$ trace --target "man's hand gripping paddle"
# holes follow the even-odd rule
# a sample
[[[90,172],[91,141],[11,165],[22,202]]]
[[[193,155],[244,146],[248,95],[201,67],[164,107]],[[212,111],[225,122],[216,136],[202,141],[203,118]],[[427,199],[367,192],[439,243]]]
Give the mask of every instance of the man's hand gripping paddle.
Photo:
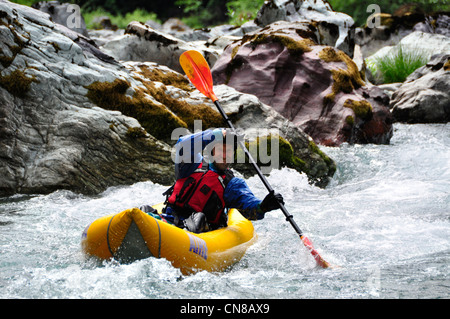
[[[180,64],[193,85],[202,93],[213,101],[221,115],[227,123],[228,127],[236,134],[236,130],[226,114],[218,102],[218,99],[213,91],[213,84],[211,72],[208,64],[202,55],[202,54],[195,50],[191,50],[183,53],[180,57]],[[290,215],[282,203],[279,203],[279,207],[296,232],[299,236],[305,246],[310,252],[320,267],[325,268],[331,267],[331,265],[323,259],[320,255],[313,247],[310,241],[303,233],[294,221],[292,215]],[[269,192],[274,192],[273,188],[270,185],[241,139],[238,139],[238,143],[255,169],[258,175]]]

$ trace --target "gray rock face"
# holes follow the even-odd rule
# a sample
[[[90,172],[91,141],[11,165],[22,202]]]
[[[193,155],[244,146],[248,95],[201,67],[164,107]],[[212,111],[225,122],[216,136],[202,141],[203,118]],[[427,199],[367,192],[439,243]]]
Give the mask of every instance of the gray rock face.
[[[411,33],[419,31],[422,33],[426,33],[425,37],[434,37],[435,35],[450,36],[449,20],[450,21],[449,13],[432,13],[432,15],[426,15],[423,13],[406,12],[408,11],[392,15],[385,13],[374,14],[369,17],[367,21],[373,23],[378,20],[379,26],[371,26],[367,25],[361,28],[356,28],[355,33],[355,40],[356,44],[360,45],[364,57],[366,58],[374,54],[385,47],[397,45],[400,41]],[[414,44],[414,39],[412,38],[410,43]],[[418,40],[421,41],[420,37]]]
[[[397,91],[394,91],[390,105],[393,115],[397,121],[412,123],[445,123],[450,121],[450,54],[440,54],[433,57],[427,65],[417,70],[407,78]]]
[[[129,61],[152,62],[164,65],[178,72],[183,72],[179,62],[179,58],[183,52],[194,49],[201,52],[206,58],[208,62],[213,66],[221,50],[219,51],[206,47],[204,41],[194,42],[186,42],[166,33],[152,29],[150,26],[134,21],[128,25],[124,35],[115,38],[102,46],[102,51],[112,56],[116,59],[122,61]]]
[[[47,14],[5,1],[0,1],[0,36],[1,40],[0,65],[0,168],[2,175],[0,182],[0,195],[16,193],[43,193],[63,188],[86,193],[97,193],[109,186],[130,183],[150,179],[167,184],[171,182],[172,169],[167,164],[170,160],[170,147],[150,136],[146,138],[133,138],[128,133],[131,128],[141,127],[139,122],[116,111],[109,111],[95,106],[86,96],[87,92],[86,86],[94,82],[109,82],[121,77],[133,78],[129,71],[106,56],[84,40],[73,41],[74,34],[50,21]]]
[[[435,34],[440,34],[445,36],[450,37],[450,16],[448,15],[438,13],[436,18],[430,17],[426,17],[424,21],[417,24],[413,27],[413,31],[421,31],[426,33]]]
[[[412,54],[422,57],[428,62],[432,56],[438,54],[442,54],[450,52],[450,37],[440,34],[434,34],[415,31],[402,38],[400,41],[393,46],[385,46],[374,54],[368,57],[366,60],[367,65],[372,65],[375,70],[377,60],[384,59],[387,57],[392,57],[398,53],[400,47],[405,55]]]

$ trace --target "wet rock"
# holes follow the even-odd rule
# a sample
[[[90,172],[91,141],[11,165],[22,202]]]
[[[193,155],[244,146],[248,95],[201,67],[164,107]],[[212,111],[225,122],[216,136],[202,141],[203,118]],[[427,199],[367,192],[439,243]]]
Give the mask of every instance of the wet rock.
[[[316,33],[307,24],[277,22],[228,46],[214,66],[212,71],[215,83],[228,85],[239,91],[256,95],[264,103],[269,105],[312,137],[316,143],[336,146],[344,142],[357,143],[388,143],[392,135],[392,124],[391,115],[388,108],[389,98],[382,90],[365,83],[355,63],[343,52],[328,46],[317,45],[313,39]]]

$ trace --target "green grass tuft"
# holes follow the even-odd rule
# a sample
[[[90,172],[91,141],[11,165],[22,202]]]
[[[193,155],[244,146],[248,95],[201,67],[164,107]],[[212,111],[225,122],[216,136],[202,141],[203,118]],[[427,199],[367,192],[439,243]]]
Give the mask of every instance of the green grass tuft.
[[[409,75],[419,68],[425,65],[428,60],[426,55],[419,50],[405,49],[400,45],[398,45],[394,52],[376,60],[368,66],[371,72],[376,76],[378,76],[383,83],[387,83],[404,82]]]

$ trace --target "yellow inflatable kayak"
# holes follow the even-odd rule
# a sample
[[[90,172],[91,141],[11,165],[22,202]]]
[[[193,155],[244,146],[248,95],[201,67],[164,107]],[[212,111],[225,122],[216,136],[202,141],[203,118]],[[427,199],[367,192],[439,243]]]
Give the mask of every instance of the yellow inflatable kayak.
[[[137,208],[132,208],[117,214],[99,218],[85,228],[82,237],[82,250],[88,256],[95,256],[101,259],[115,259],[122,262],[129,262],[150,257],[165,258],[171,262],[173,266],[179,268],[183,274],[190,274],[202,270],[213,271],[223,271],[241,259],[249,246],[253,244],[256,237],[252,223],[241,215],[237,209],[231,209],[228,213],[228,227],[204,233],[197,234],[189,232],[146,214]],[[164,204],[152,206],[160,213]]]

